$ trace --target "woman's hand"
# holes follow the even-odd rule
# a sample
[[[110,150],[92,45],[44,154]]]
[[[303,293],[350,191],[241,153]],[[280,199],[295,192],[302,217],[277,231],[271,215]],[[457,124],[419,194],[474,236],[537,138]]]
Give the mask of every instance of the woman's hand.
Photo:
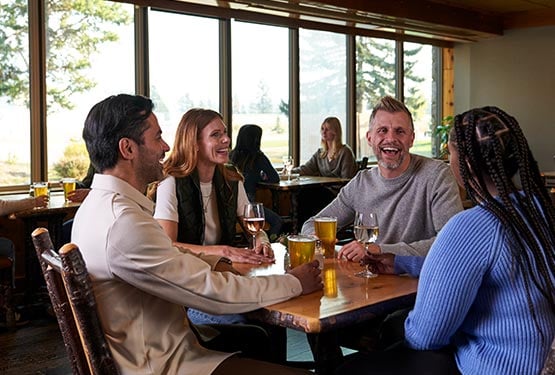
[[[368,265],[369,270],[373,273],[386,274],[394,274],[394,267],[395,255],[391,253],[374,254],[370,253],[361,258],[360,265]]]
[[[241,263],[257,264],[268,263],[273,263],[275,260],[273,256],[273,251],[271,257],[263,255],[265,253],[258,253],[255,251],[250,250],[246,248],[238,248],[230,246],[222,246],[222,255],[228,258],[234,262]]]
[[[260,243],[255,247],[254,252],[257,254],[265,255],[264,256],[273,260],[275,259],[274,253],[272,248],[271,247],[270,243],[264,242],[265,243]]]
[[[338,254],[338,259],[343,257],[348,260],[357,262],[361,260],[365,256],[366,252],[365,248],[362,244],[355,240],[347,244],[342,247]],[[375,244],[370,244],[368,247],[368,252],[370,253],[377,254],[381,253],[380,247]]]

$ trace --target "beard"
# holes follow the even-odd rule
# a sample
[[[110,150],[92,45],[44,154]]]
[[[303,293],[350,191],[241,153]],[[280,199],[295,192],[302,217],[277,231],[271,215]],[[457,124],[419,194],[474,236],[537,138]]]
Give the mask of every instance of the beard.
[[[399,168],[402,164],[405,158],[406,154],[404,153],[405,152],[401,153],[397,161],[386,161],[382,159],[384,158],[378,157],[378,164],[383,167],[387,169],[393,170]]]
[[[402,164],[405,159],[407,154],[402,147],[397,144],[383,144],[381,145],[372,145],[372,149],[374,154],[377,158],[377,163],[382,167],[387,169],[392,170],[399,168]],[[397,160],[385,160],[381,148],[388,146],[395,147],[399,149],[398,156]]]

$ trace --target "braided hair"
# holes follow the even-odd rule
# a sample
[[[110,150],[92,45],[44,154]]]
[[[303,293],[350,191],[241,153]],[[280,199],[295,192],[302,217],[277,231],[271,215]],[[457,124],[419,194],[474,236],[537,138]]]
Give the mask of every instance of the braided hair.
[[[479,204],[496,217],[506,229],[516,264],[523,272],[527,298],[529,309],[539,330],[537,316],[530,292],[532,287],[536,287],[548,301],[552,311],[555,313],[554,281],[555,277],[555,210],[543,182],[536,162],[520,127],[516,119],[496,107],[490,106],[471,110],[456,116],[451,134],[451,140],[458,151],[460,174],[468,194],[475,204]],[[497,197],[492,196],[487,187],[494,185],[497,191]]]

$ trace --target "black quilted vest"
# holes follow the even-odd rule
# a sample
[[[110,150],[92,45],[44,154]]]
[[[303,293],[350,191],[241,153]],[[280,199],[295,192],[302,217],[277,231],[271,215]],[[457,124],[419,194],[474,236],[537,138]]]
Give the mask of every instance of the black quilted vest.
[[[187,177],[176,178],[176,191],[178,206],[178,213],[179,219],[177,239],[178,242],[202,245],[204,238],[204,231],[205,221],[202,204],[202,196],[197,170]],[[221,231],[221,238],[219,244],[232,245],[236,231],[237,211],[238,181],[226,181],[218,168],[216,168],[212,183],[215,191]]]

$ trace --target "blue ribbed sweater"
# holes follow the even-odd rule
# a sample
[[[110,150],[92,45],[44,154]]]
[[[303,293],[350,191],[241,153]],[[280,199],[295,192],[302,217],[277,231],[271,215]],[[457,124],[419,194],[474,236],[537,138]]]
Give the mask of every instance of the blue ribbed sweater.
[[[408,345],[416,350],[437,349],[450,344],[454,345],[457,364],[463,375],[528,375],[537,375],[543,365],[555,333],[555,318],[546,302],[536,290],[532,290],[532,299],[537,312],[540,329],[545,334],[542,341],[528,308],[522,274],[514,265],[505,233],[500,222],[479,205],[453,217],[438,235],[422,266],[415,306],[405,322],[405,334]],[[396,257],[396,270],[417,274],[422,258],[414,257]]]

